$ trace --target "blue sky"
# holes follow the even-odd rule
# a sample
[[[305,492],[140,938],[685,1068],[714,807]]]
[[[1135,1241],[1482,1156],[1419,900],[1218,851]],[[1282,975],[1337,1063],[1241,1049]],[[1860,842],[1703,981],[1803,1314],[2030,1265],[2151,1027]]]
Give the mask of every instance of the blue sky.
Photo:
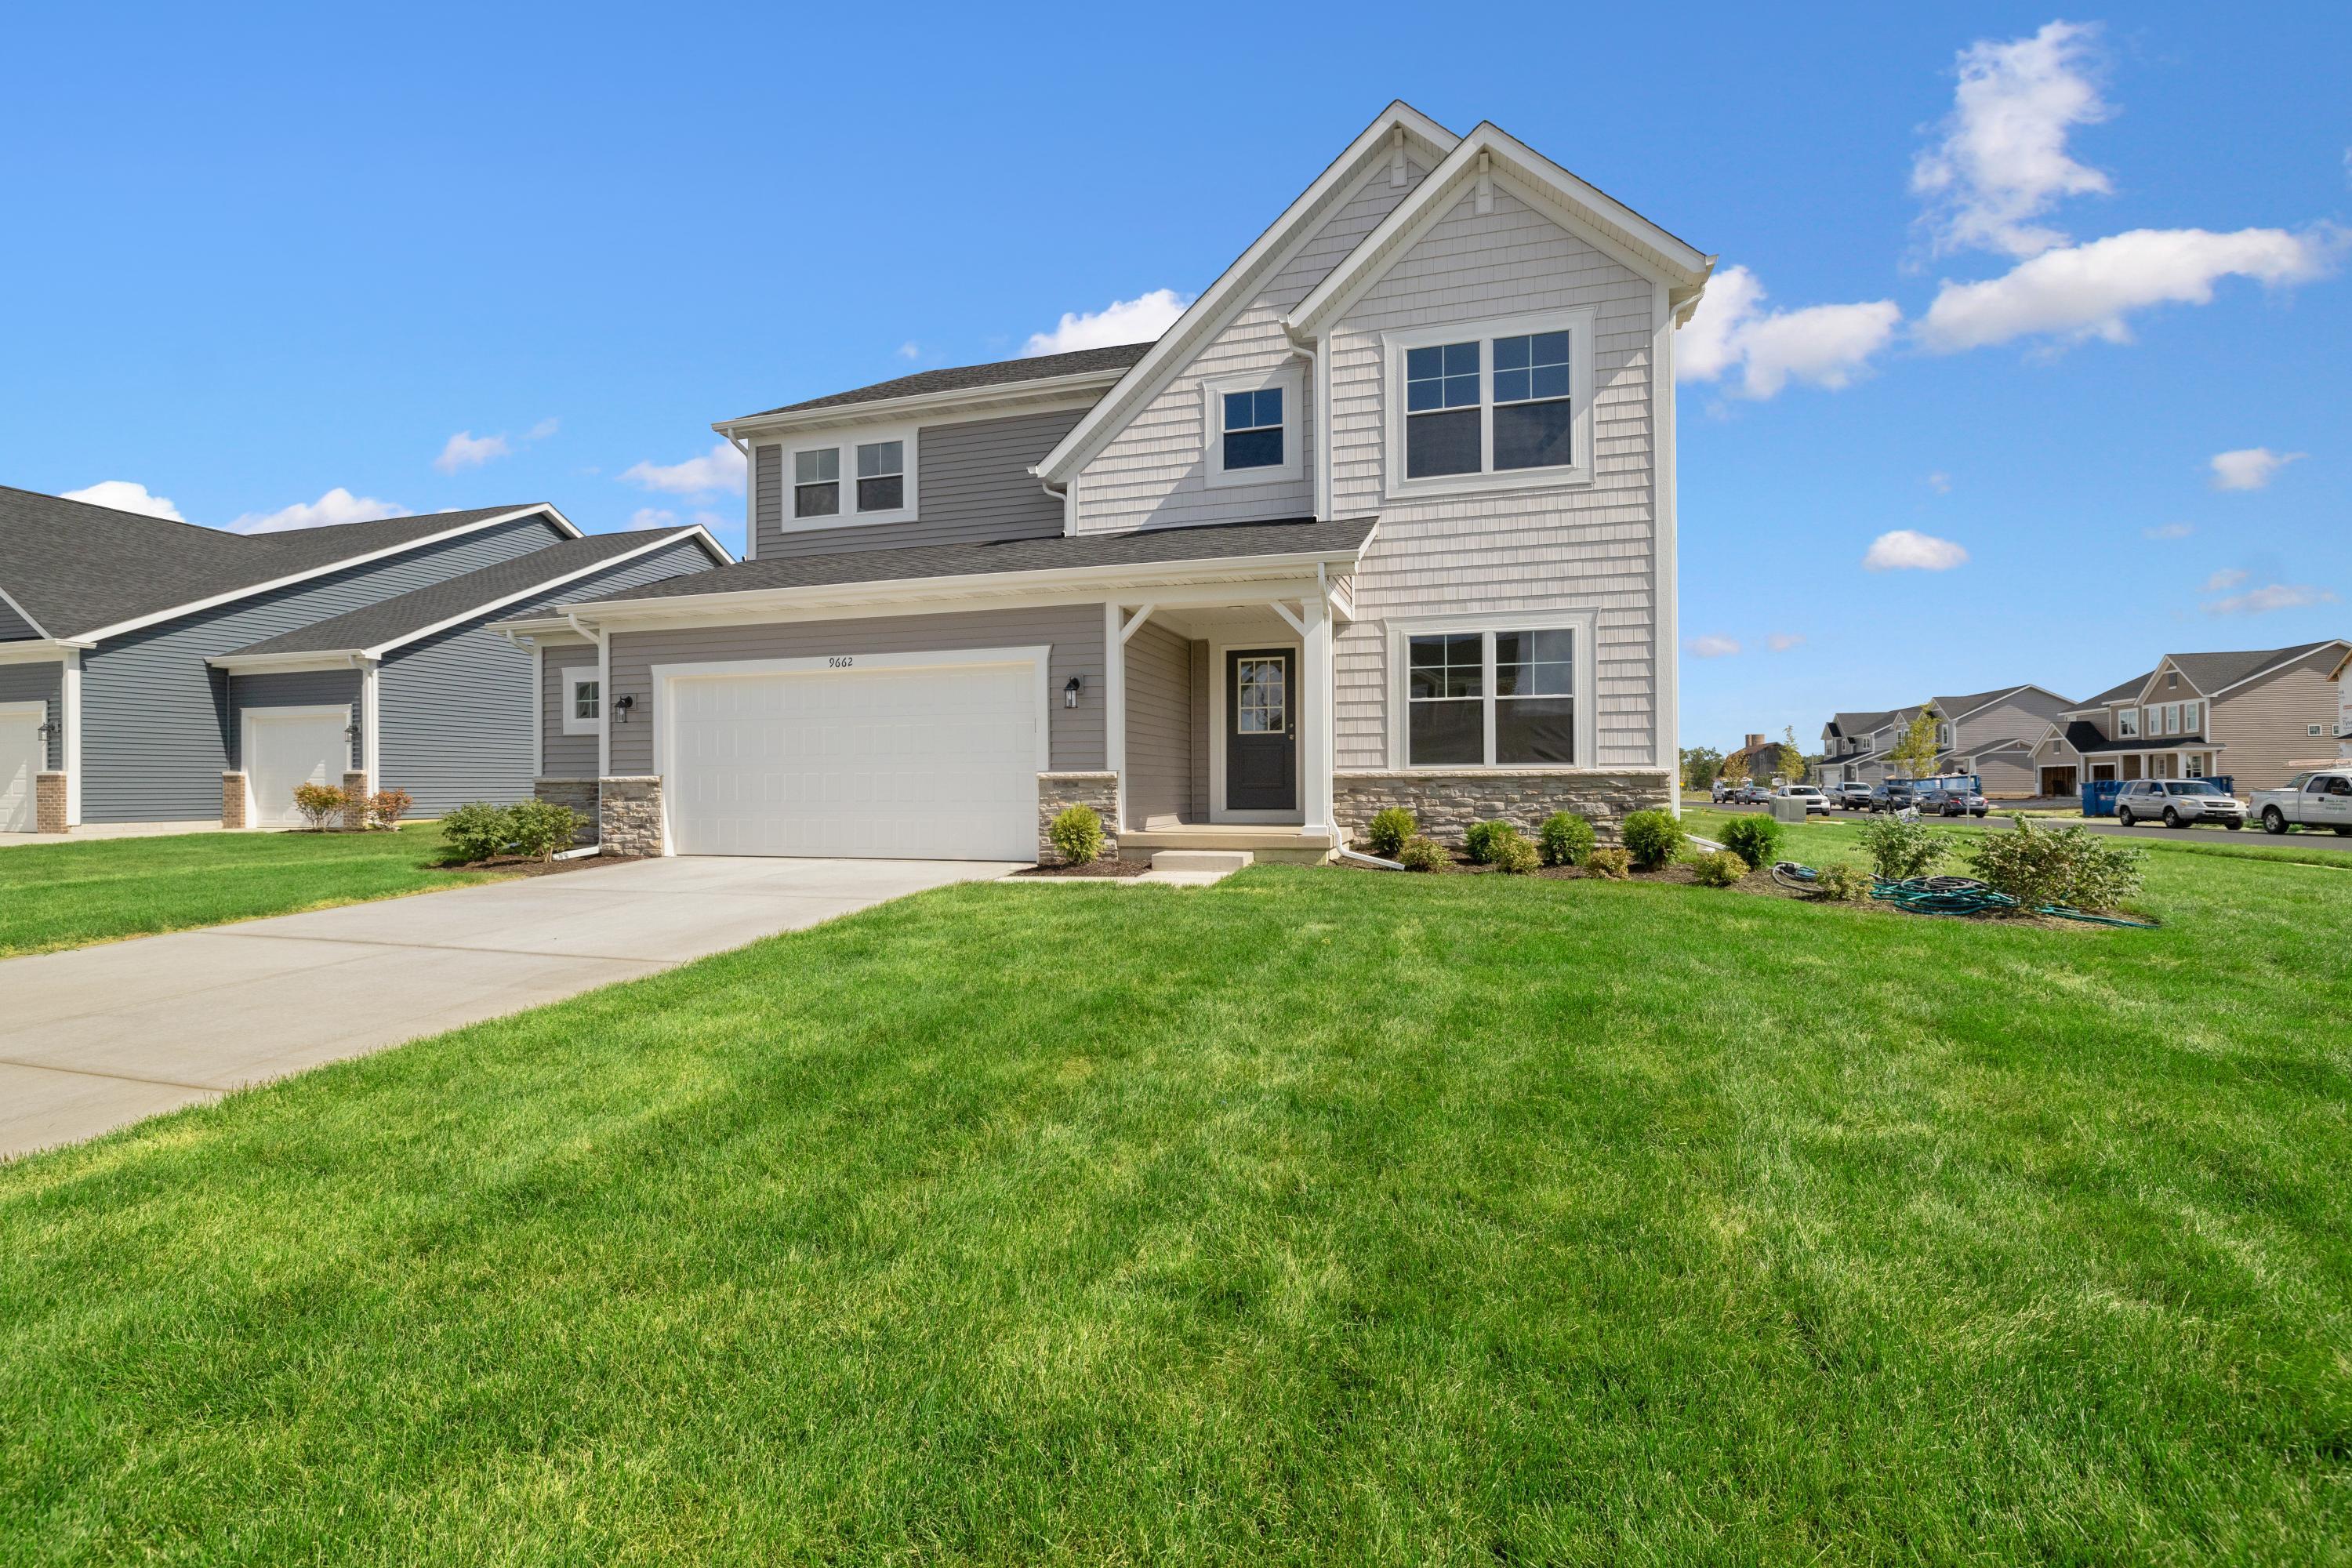
[[[1459,131],[1489,118],[1709,252],[1724,268],[1685,346],[1681,456],[1685,742],[1721,744],[1790,723],[1810,741],[1826,712],[2029,679],[2086,695],[2179,648],[2263,647],[2351,632],[2352,264],[2352,7],[1726,6],[1655,15],[1557,5],[1467,14],[1440,46],[1425,7],[1256,11],[1247,41],[1145,10],[819,16],[558,7],[20,13],[7,35],[20,69],[0,108],[0,193],[15,220],[0,265],[0,483],[163,499],[189,521],[242,527],[544,498],[592,530],[667,512],[740,542],[740,475],[711,457],[710,420],[929,365],[998,358],[1122,300],[1128,323],[1202,289],[1388,99],[1401,96]]]

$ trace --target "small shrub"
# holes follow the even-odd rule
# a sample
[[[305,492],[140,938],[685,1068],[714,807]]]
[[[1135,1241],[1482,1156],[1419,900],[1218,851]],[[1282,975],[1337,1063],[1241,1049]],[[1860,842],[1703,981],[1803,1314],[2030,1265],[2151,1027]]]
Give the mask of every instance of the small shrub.
[[[366,803],[368,817],[373,826],[383,829],[395,829],[400,818],[414,806],[413,795],[404,790],[389,789],[378,792],[369,797]]]
[[[1498,836],[1490,846],[1490,864],[1496,872],[1508,875],[1522,876],[1533,873],[1541,863],[1538,847],[1513,829],[1505,836]]]
[[[1629,851],[1620,847],[1603,847],[1595,848],[1586,856],[1582,864],[1587,875],[1605,879],[1629,879],[1632,863]]]
[[[1506,834],[1516,837],[1517,830],[1509,823],[1499,819],[1475,823],[1465,832],[1465,850],[1472,864],[1490,864],[1494,845]]]
[[[1820,868],[1813,890],[1822,899],[1837,901],[1860,901],[1869,899],[1872,884],[1871,875],[1859,867],[1847,862],[1833,862]]]
[[[513,836],[507,810],[483,802],[472,802],[461,805],[442,817],[441,826],[446,845],[457,859],[468,862],[490,859],[503,852]]]
[[[2016,816],[2014,832],[1980,834],[1968,847],[1965,853],[1972,873],[2029,910],[2055,903],[2088,909],[2110,909],[2140,889],[2145,857],[2128,843],[2106,839],[2080,827],[2037,827],[2021,816]]]
[[[1625,818],[1621,833],[1633,865],[1644,869],[1659,869],[1674,861],[1685,847],[1688,836],[1679,821],[1667,812],[1654,809],[1633,812]]]
[[[295,786],[292,793],[293,804],[313,831],[322,830],[328,819],[343,810],[348,802],[345,793],[339,787],[307,783]]]
[[[1102,818],[1093,808],[1083,805],[1075,805],[1065,809],[1053,819],[1048,830],[1049,839],[1055,850],[1066,863],[1076,865],[1091,864],[1099,858],[1103,851],[1105,836]]]
[[[1927,876],[1943,862],[1948,852],[1948,838],[1920,821],[1905,821],[1895,815],[1875,815],[1859,829],[1859,839],[1876,876],[1885,880],[1903,880]]]
[[[1411,871],[1434,872],[1448,864],[1450,858],[1443,847],[1425,837],[1415,837],[1400,846],[1395,858]]]
[[[1783,833],[1782,825],[1768,816],[1742,816],[1735,818],[1720,834],[1725,847],[1753,867],[1769,866],[1778,859]]]
[[[1748,875],[1750,868],[1748,862],[1737,853],[1725,850],[1702,854],[1691,862],[1695,878],[1700,886],[1714,888],[1729,888]]]
[[[581,814],[563,805],[532,798],[516,804],[506,811],[508,840],[515,855],[544,859],[560,850],[571,848],[585,822]]]
[[[1406,843],[1416,837],[1418,830],[1417,820],[1412,812],[1402,807],[1391,806],[1376,813],[1366,827],[1365,839],[1371,854],[1393,859]]]
[[[1565,812],[1556,812],[1547,818],[1538,828],[1538,844],[1543,863],[1548,866],[1572,866],[1582,860],[1596,847],[1596,836],[1591,824],[1584,817]]]

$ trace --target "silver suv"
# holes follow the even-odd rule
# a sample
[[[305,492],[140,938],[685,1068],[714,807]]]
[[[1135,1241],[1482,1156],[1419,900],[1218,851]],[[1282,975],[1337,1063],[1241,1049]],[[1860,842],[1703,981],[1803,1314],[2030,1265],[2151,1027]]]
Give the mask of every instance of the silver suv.
[[[2217,822],[2231,830],[2242,829],[2248,815],[2247,803],[2223,793],[2216,784],[2200,780],[2137,780],[2125,784],[2116,798],[2116,816],[2120,826],[2129,826],[2137,822],[2161,821],[2166,827],[2183,828],[2198,823]]]

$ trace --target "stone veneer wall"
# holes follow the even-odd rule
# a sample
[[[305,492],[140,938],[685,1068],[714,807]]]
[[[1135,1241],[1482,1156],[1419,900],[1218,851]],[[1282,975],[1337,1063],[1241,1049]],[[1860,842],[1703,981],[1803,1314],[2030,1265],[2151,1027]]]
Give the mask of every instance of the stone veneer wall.
[[[36,774],[36,832],[42,834],[65,834],[68,832],[68,775],[62,772],[41,772]]]
[[[246,775],[241,772],[223,772],[222,778],[221,826],[224,829],[239,830],[247,826],[247,794]]]
[[[1590,819],[1601,843],[1616,843],[1622,816],[1635,810],[1667,807],[1671,797],[1669,775],[1661,769],[1530,771],[1483,770],[1445,773],[1425,770],[1339,773],[1334,777],[1334,816],[1349,840],[1360,840],[1371,816],[1391,805],[1413,812],[1423,835],[1442,842],[1458,842],[1472,823],[1500,818],[1530,832],[1555,811],[1566,811]]]
[[[661,780],[658,775],[606,777],[599,781],[599,841],[603,855],[620,857],[658,856],[663,853]]]
[[[1048,832],[1053,817],[1073,805],[1092,806],[1103,819],[1105,832],[1104,858],[1118,858],[1118,851],[1116,835],[1118,774],[1107,772],[1068,772],[1038,773],[1038,864],[1060,865],[1063,858],[1052,844]]]
[[[599,843],[600,790],[596,778],[534,778],[533,788],[535,799],[570,807],[582,818],[582,824],[574,837],[574,847]]]

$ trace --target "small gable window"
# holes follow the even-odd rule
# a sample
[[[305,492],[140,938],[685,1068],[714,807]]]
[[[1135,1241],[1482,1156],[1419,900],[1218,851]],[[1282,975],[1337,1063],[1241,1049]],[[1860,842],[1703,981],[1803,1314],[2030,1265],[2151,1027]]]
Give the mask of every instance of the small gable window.
[[[1388,489],[1391,494],[1451,493],[1585,483],[1591,479],[1591,310],[1576,310],[1387,334],[1389,419]]]
[[[860,512],[896,510],[904,505],[904,443],[899,439],[858,445],[857,451],[857,508]]]
[[[840,509],[840,452],[836,447],[795,452],[794,518],[838,515]]]
[[[1303,401],[1303,376],[1294,364],[1271,370],[1205,379],[1202,384],[1202,480],[1210,486],[1264,485],[1299,479],[1303,472],[1298,423]]]
[[[1223,395],[1223,460],[1225,470],[1277,467],[1284,461],[1283,416],[1283,390],[1277,386]]]

